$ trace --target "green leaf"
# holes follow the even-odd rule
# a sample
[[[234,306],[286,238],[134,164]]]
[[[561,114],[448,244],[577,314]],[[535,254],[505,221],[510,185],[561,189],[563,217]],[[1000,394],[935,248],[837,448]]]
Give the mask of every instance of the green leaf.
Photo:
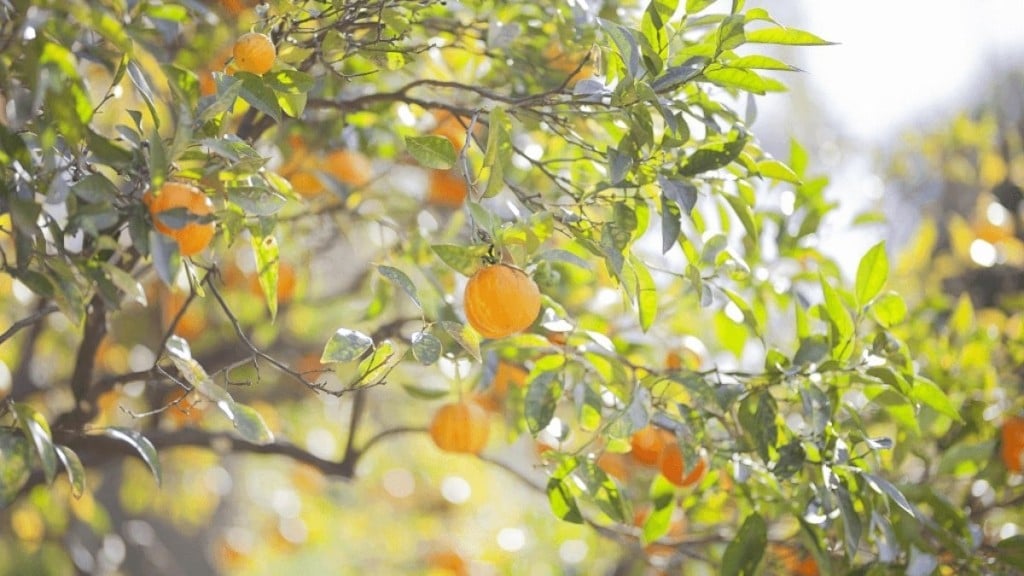
[[[616,49],[616,53],[621,59],[629,81],[637,77],[640,71],[641,52],[637,38],[637,33],[616,23],[602,19],[600,19],[601,28],[612,40]]]
[[[408,152],[425,168],[447,170],[453,167],[457,159],[456,152],[450,140],[442,136],[434,135],[427,135],[423,136],[406,136],[405,141]]]
[[[494,197],[504,186],[504,178],[512,158],[511,122],[503,107],[495,107],[489,115],[489,128],[486,152],[483,165],[491,170],[483,197]]]
[[[349,362],[362,356],[373,344],[373,340],[363,333],[345,328],[339,328],[331,337],[325,345],[321,359],[321,363]]]
[[[482,361],[480,350],[480,336],[473,329],[458,322],[450,321],[441,321],[440,324],[451,337],[468,353],[479,362]]]
[[[887,496],[899,507],[912,517],[916,518],[916,514],[904,495],[899,490],[896,486],[883,478],[860,470],[859,473],[867,482],[870,487],[877,492]]]
[[[770,92],[783,92],[787,90],[786,86],[780,81],[760,75],[748,69],[724,67],[710,68],[704,72],[704,78],[717,85],[726,88],[735,88],[760,95]]]
[[[233,418],[231,418],[234,427],[242,438],[254,444],[261,445],[266,445],[274,442],[274,437],[261,415],[256,410],[249,406],[238,403],[233,404]]]
[[[412,281],[405,273],[398,269],[390,266],[380,265],[378,268],[378,272],[394,284],[400,287],[421,310],[422,306],[418,297],[416,288]]]
[[[658,292],[652,276],[646,265],[638,258],[630,253],[629,260],[636,277],[636,294],[638,313],[641,329],[645,332],[649,330],[657,316],[658,306]]]
[[[546,489],[551,509],[555,516],[564,521],[577,524],[583,524],[583,516],[577,504],[576,499],[570,487],[571,480],[567,481],[555,478],[551,478],[548,482],[547,489]]]
[[[793,28],[775,27],[770,27],[746,32],[746,41],[749,43],[760,43],[784,45],[802,45],[807,46],[835,44],[825,40],[809,32]]]
[[[268,86],[275,91],[279,93],[296,95],[308,93],[315,86],[315,80],[312,75],[296,70],[279,70],[266,73],[263,77]]]
[[[47,483],[52,483],[57,470],[57,456],[55,451],[49,426],[44,416],[28,404],[15,402],[12,407],[18,420],[18,424],[26,438],[30,440],[41,462]]]
[[[767,527],[763,518],[759,514],[755,513],[747,517],[734,539],[729,543],[724,553],[721,571],[722,576],[750,576],[754,575],[767,547]]]
[[[279,124],[282,120],[282,112],[276,94],[261,76],[245,72],[236,72],[235,77],[240,80],[241,85],[239,96],[252,106],[273,119]]]
[[[97,434],[126,443],[136,450],[142,459],[150,469],[159,487],[162,483],[162,470],[157,452],[151,441],[144,436],[139,432],[131,429],[120,427],[110,427],[99,430]]]
[[[557,372],[548,371],[533,375],[527,385],[525,405],[525,418],[529,431],[535,435],[547,427],[553,417],[558,401],[562,394],[562,388],[556,381]]]
[[[792,169],[784,163],[777,160],[772,159],[770,160],[763,160],[757,163],[757,171],[763,177],[798,184],[802,183],[800,179]]]
[[[136,89],[142,97],[151,115],[155,130],[159,129],[160,125],[160,117],[157,112],[154,102],[153,92],[143,70],[139,66],[133,59],[127,63],[127,69],[129,77]]]
[[[996,545],[996,550],[997,556],[1000,562],[1024,571],[1024,535],[1018,534],[999,541]]]
[[[91,203],[110,202],[116,199],[119,192],[117,188],[108,178],[101,174],[91,174],[72,185],[71,190],[81,199]]]
[[[349,385],[350,389],[373,386],[383,381],[402,360],[404,356],[404,352],[398,354],[392,342],[386,340],[378,345],[369,357],[359,363],[359,377]]]
[[[848,558],[852,559],[855,555],[859,545],[862,533],[862,524],[860,516],[857,513],[848,490],[843,484],[836,491],[837,498],[844,527],[844,539],[846,546],[844,550]]]
[[[914,380],[910,395],[912,399],[920,402],[932,408],[937,412],[946,416],[958,422],[963,422],[963,419],[956,407],[943,390],[934,382],[922,376],[916,376]]]
[[[124,293],[126,298],[143,306],[147,306],[147,301],[144,289],[139,281],[130,274],[114,265],[104,261],[101,265],[104,271],[115,286]]]
[[[747,136],[742,130],[737,129],[730,132],[730,139],[701,146],[684,160],[679,170],[681,176],[693,176],[725,167],[738,158],[746,144]]]
[[[871,306],[871,313],[877,322],[886,328],[890,328],[899,324],[906,318],[907,312],[907,307],[903,298],[898,294],[894,292],[888,292],[875,299]]]
[[[887,280],[889,271],[889,265],[884,240],[872,247],[860,260],[857,271],[855,289],[856,298],[860,306],[865,306],[876,296],[881,292]]]
[[[0,428],[0,481],[0,509],[4,508],[14,500],[31,477],[31,459],[29,443],[24,437],[10,432],[6,429]]]
[[[72,496],[77,499],[81,497],[85,488],[85,468],[76,453],[66,446],[56,445],[56,453],[67,472],[69,482]],[[4,461],[5,466],[7,461]]]
[[[778,441],[779,427],[777,421],[778,411],[775,400],[769,393],[763,392],[747,396],[740,404],[738,419],[745,432],[750,435],[758,454],[764,462],[768,462],[771,458],[771,453]]]
[[[483,257],[487,255],[490,248],[486,245],[465,246],[450,244],[435,244],[430,247],[434,252],[443,262],[456,271],[466,276],[471,276],[481,265]]]
[[[663,193],[661,196],[662,248],[663,254],[667,253],[670,249],[676,245],[681,231],[681,212],[677,204]]]
[[[855,327],[852,317],[842,301],[838,293],[831,285],[823,275],[820,275],[820,282],[823,290],[825,309],[834,327],[832,344],[834,352],[843,352],[844,359],[849,357],[853,348],[851,340],[854,334]]]
[[[272,319],[276,318],[278,307],[279,259],[279,245],[275,237],[269,235],[261,238],[255,234],[250,234],[250,241],[256,260],[256,270],[261,291],[268,306]]]
[[[422,365],[431,365],[437,362],[442,352],[442,343],[438,338],[429,333],[421,331],[417,331],[411,335],[412,350],[414,356]]]
[[[757,69],[787,71],[798,71],[799,69],[774,58],[762,55],[750,55],[727,60],[727,67],[741,69]]]

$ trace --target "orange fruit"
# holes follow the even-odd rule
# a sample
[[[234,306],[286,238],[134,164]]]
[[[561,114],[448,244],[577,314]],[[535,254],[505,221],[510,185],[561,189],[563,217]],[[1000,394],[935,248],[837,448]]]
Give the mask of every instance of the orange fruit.
[[[626,458],[622,454],[607,452],[603,452],[596,461],[596,465],[608,475],[623,481],[629,480],[630,475],[630,466]]]
[[[308,198],[316,196],[323,192],[325,188],[319,177],[313,172],[304,170],[300,170],[291,174],[288,178],[293,190],[301,196]]]
[[[521,269],[503,264],[481,267],[469,280],[464,291],[464,304],[467,321],[477,332],[488,338],[503,338],[527,329],[534,321],[540,312],[541,298],[539,289],[535,282]]]
[[[572,86],[581,79],[588,78],[594,75],[595,71],[593,64],[589,62],[580,66],[584,58],[583,56],[574,57],[565,53],[564,48],[558,41],[552,41],[545,49],[542,54],[549,68],[567,74],[572,74],[567,83],[568,86]]]
[[[353,187],[361,187],[367,184],[371,178],[372,166],[370,160],[360,152],[344,149],[339,149],[328,154],[324,160],[325,170],[340,182]]]
[[[457,153],[461,151],[466,144],[470,119],[457,116],[446,110],[436,110],[432,112],[436,124],[432,134],[444,137],[449,140]]]
[[[820,572],[816,560],[807,552],[794,545],[782,544],[772,546],[772,552],[786,572],[794,576],[818,576]]]
[[[510,384],[519,387],[524,386],[529,373],[521,367],[506,361],[499,361],[497,365],[493,381],[490,390],[502,395],[506,394]]]
[[[450,574],[454,576],[465,576],[469,574],[468,569],[464,560],[459,554],[451,550],[436,550],[427,555],[426,560],[426,564],[432,569],[444,574]]]
[[[479,454],[487,444],[490,429],[489,418],[486,411],[478,405],[472,402],[464,401],[442,405],[435,414],[429,427],[429,433],[433,441],[441,450],[460,453]]]
[[[278,266],[278,277],[277,298],[279,303],[283,303],[288,301],[294,296],[297,279],[295,269],[290,264],[282,262]],[[249,280],[249,288],[252,293],[260,297],[264,296],[263,294],[258,275],[253,274]]]
[[[191,394],[183,389],[179,389],[171,392],[164,398],[164,404],[167,406],[166,413],[178,426],[183,426],[189,424],[193,424],[201,420],[205,409],[205,405],[198,402],[198,398],[195,394]]]
[[[200,336],[206,327],[206,321],[199,302],[193,301],[185,312],[175,325],[174,334],[191,341]],[[167,292],[161,303],[162,321],[161,328],[165,331],[169,328],[188,298],[180,292]]]
[[[234,65],[238,70],[255,74],[261,75],[269,71],[272,67],[276,58],[276,50],[273,43],[269,37],[262,33],[249,32],[238,38],[233,48]]]
[[[467,181],[452,170],[435,170],[430,171],[428,175],[428,185],[427,202],[434,205],[455,208],[462,205],[468,193]]]
[[[1001,458],[1007,469],[1018,474],[1022,472],[1022,460],[1024,456],[1024,417],[1014,416],[1006,420],[1001,431]]]
[[[702,457],[684,478],[683,473],[684,461],[681,451],[674,445],[670,445],[665,447],[661,457],[660,466],[661,473],[671,482],[677,486],[686,487],[696,484],[702,477],[706,469],[706,462]]]
[[[668,435],[666,431],[650,426],[639,430],[632,435],[630,441],[632,449],[631,453],[634,460],[644,465],[651,466],[657,466],[661,458],[661,455],[664,449]]]
[[[160,214],[173,209],[183,208],[192,216],[206,216],[213,212],[212,201],[201,191],[192,185],[176,182],[166,182],[156,196],[150,191],[143,196],[143,201],[149,211],[156,229],[176,241],[182,256],[189,256],[199,253],[209,245],[214,234],[215,226],[212,222],[202,223],[191,221],[179,228],[172,228],[162,221]]]

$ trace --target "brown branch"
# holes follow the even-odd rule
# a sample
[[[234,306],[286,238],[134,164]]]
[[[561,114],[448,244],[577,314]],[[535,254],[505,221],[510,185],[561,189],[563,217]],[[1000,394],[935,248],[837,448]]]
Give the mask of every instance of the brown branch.
[[[43,304],[40,308],[28,316],[16,322],[2,334],[0,334],[0,346],[22,329],[32,325],[38,322],[51,313],[58,311],[58,307],[53,304]]]
[[[71,378],[70,385],[76,404],[73,411],[80,418],[80,423],[86,422],[90,419],[88,413],[94,410],[88,405],[87,399],[89,388],[91,384],[98,350],[107,330],[106,321],[106,306],[102,297],[97,294],[91,300],[89,304],[82,337]]]

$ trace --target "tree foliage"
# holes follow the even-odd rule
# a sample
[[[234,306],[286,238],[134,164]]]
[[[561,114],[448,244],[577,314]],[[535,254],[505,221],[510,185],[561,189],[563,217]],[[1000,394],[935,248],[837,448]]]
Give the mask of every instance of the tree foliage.
[[[157,546],[124,519],[165,518],[184,532],[199,530],[232,504],[245,508],[242,485],[269,470],[289,470],[272,505],[279,524],[258,542],[286,556],[330,542],[373,537],[290,512],[292,498],[342,517],[351,511],[355,485],[388,478],[385,466],[444,468],[451,462],[497,468],[500,481],[542,495],[549,512],[532,516],[531,529],[564,540],[568,531],[617,543],[587,556],[590,569],[796,573],[953,573],[1022,570],[1020,538],[1001,529],[1019,520],[1020,482],[995,457],[1000,422],[1019,407],[1021,316],[1010,303],[982,319],[969,298],[946,299],[917,266],[932,260],[928,233],[898,261],[883,241],[863,254],[851,279],[821,249],[820,225],[835,207],[809,153],[797,141],[777,159],[755,137],[756,96],[785,90],[786,65],[769,45],[821,46],[830,43],[738,1],[521,3],[388,0],[201,4],[193,2],[11,2],[0,3],[0,240],[5,321],[0,359],[12,375],[0,412],[0,496],[4,570],[103,572],[111,557],[85,544],[115,533],[141,547]],[[483,338],[465,320],[463,291],[468,276],[497,261],[524,269],[541,290],[542,313],[527,331],[498,340]],[[492,433],[483,455],[444,460],[426,433],[433,412],[458,399],[490,409]],[[152,215],[144,198],[172,181],[200,188],[215,207],[210,216],[178,208]],[[230,47],[250,30],[270,37],[277,60],[262,76],[235,69]],[[251,569],[253,531],[214,534],[213,558],[220,569]],[[174,231],[213,222],[217,232],[210,247],[186,258],[172,235],[156,229],[156,220]],[[411,547],[388,561],[391,571],[441,563],[434,551]],[[652,466],[639,461],[633,437],[652,428],[663,443]],[[437,520],[428,501],[417,514]],[[542,528],[552,513],[566,524]],[[517,550],[509,532],[498,546]]]

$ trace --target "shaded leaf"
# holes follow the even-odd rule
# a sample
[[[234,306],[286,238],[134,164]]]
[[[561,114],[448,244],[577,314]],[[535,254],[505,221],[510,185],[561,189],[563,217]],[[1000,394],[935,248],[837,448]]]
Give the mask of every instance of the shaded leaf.
[[[132,448],[136,450],[142,459],[150,469],[153,474],[158,486],[162,484],[162,473],[161,466],[157,452],[151,441],[137,431],[121,427],[110,427],[99,430],[97,434],[129,444]]]
[[[6,429],[0,428],[0,477],[0,509],[4,508],[16,498],[31,475],[31,459],[29,441],[22,436],[12,433]]]
[[[767,527],[763,518],[759,514],[755,513],[747,517],[734,539],[729,543],[724,553],[721,571],[722,576],[747,576],[755,574],[767,546]]]
[[[403,290],[418,307],[423,308],[419,300],[416,288],[411,279],[405,273],[398,269],[390,266],[381,265],[377,268],[379,273],[398,286]]]
[[[41,462],[47,483],[52,483],[57,470],[57,456],[53,444],[51,431],[45,417],[31,406],[24,403],[13,403],[13,409],[18,421],[18,424],[26,438],[31,442]]]
[[[431,365],[437,362],[442,352],[442,343],[438,338],[427,332],[419,331],[414,333],[411,337],[413,355],[422,365]]]
[[[478,361],[482,361],[480,350],[480,336],[473,330],[469,327],[457,322],[449,321],[441,321],[440,324],[451,337],[465,350]]]
[[[859,471],[859,473],[868,483],[871,488],[880,494],[886,495],[899,507],[912,517],[916,518],[916,514],[907,499],[897,487],[885,479],[867,472]]]

